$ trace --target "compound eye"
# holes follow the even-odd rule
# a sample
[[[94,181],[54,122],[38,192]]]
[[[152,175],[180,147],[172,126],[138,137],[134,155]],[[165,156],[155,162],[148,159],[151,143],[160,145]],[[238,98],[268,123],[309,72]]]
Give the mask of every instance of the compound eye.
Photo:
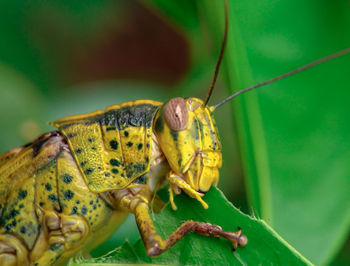
[[[165,105],[164,112],[164,117],[166,122],[170,128],[171,129],[177,131],[183,130],[187,127],[188,119],[188,112],[187,105],[185,99],[180,97],[177,97],[172,99]]]

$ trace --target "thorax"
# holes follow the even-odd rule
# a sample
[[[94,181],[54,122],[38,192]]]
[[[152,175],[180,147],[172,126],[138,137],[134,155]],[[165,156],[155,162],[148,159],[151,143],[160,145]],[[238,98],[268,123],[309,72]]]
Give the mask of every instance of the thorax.
[[[158,143],[157,138],[153,133],[152,135],[151,149],[150,162],[150,169],[145,175],[138,178],[133,181],[127,188],[118,190],[112,190],[107,192],[101,193],[104,198],[116,209],[120,208],[119,204],[120,200],[124,197],[134,197],[136,194],[146,202],[150,202],[154,196],[157,190],[163,186],[166,180],[166,175],[169,171],[170,167]]]

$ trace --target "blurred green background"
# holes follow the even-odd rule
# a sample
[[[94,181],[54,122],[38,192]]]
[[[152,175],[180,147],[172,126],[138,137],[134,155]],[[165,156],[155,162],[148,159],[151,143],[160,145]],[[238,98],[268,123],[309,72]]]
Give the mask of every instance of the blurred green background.
[[[54,129],[44,123],[68,115],[89,112],[128,100],[147,98],[164,101],[174,96],[193,96],[203,98],[211,81],[223,32],[223,0],[154,0],[46,1],[0,0],[0,153],[27,143],[40,134]],[[243,96],[220,108],[215,113],[223,148],[223,165],[219,187],[232,202],[243,210],[265,220],[293,246],[315,264],[347,265],[350,261],[349,243],[350,207],[350,110],[349,106],[350,86],[350,56],[348,55]],[[230,19],[229,38],[222,71],[210,103],[214,104],[234,91],[286,72],[350,45],[350,4],[347,0],[331,1],[253,0],[247,1],[229,0]],[[126,237],[133,242],[139,237],[132,216],[109,241],[93,252],[93,256],[102,254],[122,243]]]

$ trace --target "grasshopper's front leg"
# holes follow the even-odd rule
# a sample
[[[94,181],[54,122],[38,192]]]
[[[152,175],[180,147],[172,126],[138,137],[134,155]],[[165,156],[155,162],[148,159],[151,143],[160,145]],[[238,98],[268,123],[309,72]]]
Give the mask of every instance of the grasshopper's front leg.
[[[202,205],[206,210],[208,207],[208,204],[201,198],[205,195],[195,190],[179,176],[177,175],[172,171],[170,171],[167,176],[167,178],[169,182],[169,195],[170,195],[169,199],[173,210],[177,210],[177,208],[174,202],[173,189],[177,195],[178,194],[182,191],[181,190],[185,191],[186,194],[193,198],[197,199]]]
[[[221,227],[219,226],[208,223],[199,222],[190,220],[185,222],[167,238],[163,240],[157,231],[150,216],[150,211],[148,203],[144,196],[127,194],[120,201],[120,205],[122,208],[127,210],[135,215],[136,222],[148,255],[152,257],[159,255],[170,248],[187,234],[192,232],[207,236],[222,237],[228,239],[233,245],[234,251],[239,246],[244,246],[247,242],[246,236],[242,235],[240,228],[237,233],[223,231]]]

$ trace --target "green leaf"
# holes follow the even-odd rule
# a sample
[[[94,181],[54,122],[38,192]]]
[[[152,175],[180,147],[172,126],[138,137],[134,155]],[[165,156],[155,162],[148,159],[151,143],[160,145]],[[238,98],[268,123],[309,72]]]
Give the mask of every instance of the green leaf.
[[[233,112],[238,129],[240,148],[244,167],[249,200],[256,214],[265,220],[288,241],[316,264],[328,264],[336,254],[348,236],[350,225],[350,185],[349,181],[350,169],[349,159],[350,143],[349,139],[350,125],[349,107],[348,103],[350,78],[349,71],[350,55],[347,55],[239,97],[232,101],[234,105]],[[293,1],[285,0],[271,1],[263,0],[243,1],[229,0],[230,20],[229,39],[225,56],[225,62],[228,84],[231,93],[287,72],[322,57],[348,47],[350,43],[350,10],[347,1]],[[223,10],[221,1],[213,1],[207,0],[203,8],[219,47],[223,32],[217,30],[217,21],[223,21]]]
[[[155,258],[151,258],[146,255],[144,246],[141,240],[132,247],[128,241],[121,247],[105,256],[95,259],[84,259],[74,260],[73,265],[88,265],[91,263],[145,263],[179,265],[216,265],[219,261],[221,265],[236,265],[240,264],[249,265],[265,264],[284,265],[307,265],[311,263],[301,255],[285,241],[270,227],[265,222],[261,220],[254,219],[242,213],[226,200],[224,196],[217,188],[213,187],[205,196],[204,199],[209,205],[209,209],[205,211],[197,201],[185,195],[176,196],[177,211],[173,211],[169,205],[159,214],[154,216],[154,221],[161,236],[164,238],[168,236],[184,221],[191,219],[197,221],[208,222],[222,226],[223,230],[233,231],[237,231],[238,226],[242,228],[243,232],[248,238],[248,244],[244,247],[240,247],[234,252],[232,252],[232,246],[230,242],[226,240],[192,234],[186,236],[176,244],[168,251]]]

